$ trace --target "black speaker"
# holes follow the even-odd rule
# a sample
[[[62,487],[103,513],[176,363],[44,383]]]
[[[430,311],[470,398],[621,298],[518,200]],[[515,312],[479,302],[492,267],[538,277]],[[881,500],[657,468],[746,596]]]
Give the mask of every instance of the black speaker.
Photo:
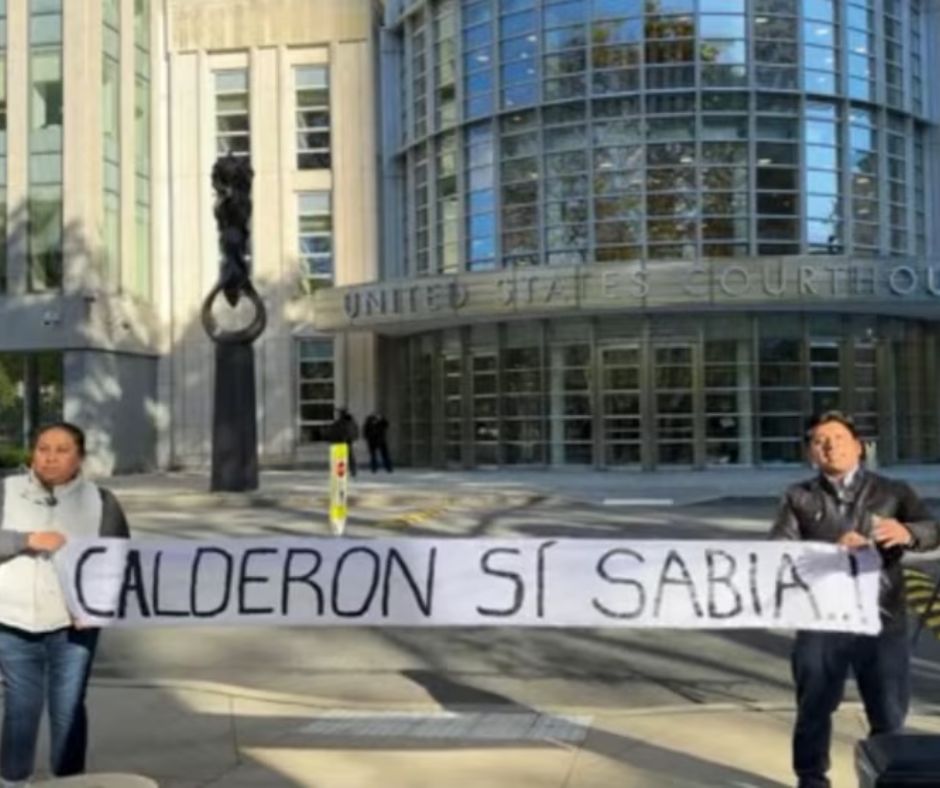
[[[883,734],[859,741],[855,748],[855,761],[859,788],[905,788],[912,786],[940,788],[940,735],[902,734]]]

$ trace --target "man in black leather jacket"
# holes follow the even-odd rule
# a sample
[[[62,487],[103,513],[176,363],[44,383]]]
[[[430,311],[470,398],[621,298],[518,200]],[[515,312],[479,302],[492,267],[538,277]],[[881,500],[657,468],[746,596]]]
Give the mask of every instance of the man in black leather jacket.
[[[809,540],[841,544],[848,549],[878,549],[882,560],[880,599],[882,632],[874,636],[832,632],[798,631],[791,662],[797,697],[797,716],[793,738],[793,765],[801,788],[824,788],[830,785],[828,777],[832,716],[840,703],[849,669],[854,674],[866,711],[871,735],[901,730],[909,705],[909,648],[901,558],[905,550],[929,551],[940,545],[940,529],[914,491],[905,483],[874,474],[863,467],[864,447],[850,417],[833,410],[816,418],[807,433],[808,458],[819,471],[816,477],[793,485],[785,491],[771,534],[772,538]]]

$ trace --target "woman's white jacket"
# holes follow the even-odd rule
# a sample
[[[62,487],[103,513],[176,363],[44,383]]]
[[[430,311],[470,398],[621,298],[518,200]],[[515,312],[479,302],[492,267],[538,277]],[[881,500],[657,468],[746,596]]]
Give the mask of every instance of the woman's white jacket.
[[[64,485],[47,488],[30,472],[0,479],[0,624],[31,632],[46,632],[69,626],[72,622],[51,558],[47,554],[30,551],[26,546],[30,531],[58,531],[71,538],[88,537],[128,537],[128,528],[123,511],[112,493],[79,476]]]

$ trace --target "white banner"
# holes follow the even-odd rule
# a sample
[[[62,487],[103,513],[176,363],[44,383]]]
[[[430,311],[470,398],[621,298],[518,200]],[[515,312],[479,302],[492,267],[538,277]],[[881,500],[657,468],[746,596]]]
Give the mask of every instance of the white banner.
[[[597,540],[585,539],[380,539],[286,538],[206,540],[71,540],[55,557],[71,611],[82,624],[99,626],[216,625],[226,624],[305,625],[623,627],[812,629],[868,633],[879,632],[878,593],[880,560],[873,549],[852,553],[832,545],[798,542]]]

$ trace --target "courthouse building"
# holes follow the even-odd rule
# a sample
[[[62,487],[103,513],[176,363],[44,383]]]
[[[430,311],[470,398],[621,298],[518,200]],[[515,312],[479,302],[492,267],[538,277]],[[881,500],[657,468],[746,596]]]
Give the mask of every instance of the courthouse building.
[[[384,125],[386,218],[380,282],[316,294],[314,325],[329,330],[379,333],[382,393],[400,425],[400,452],[413,463],[455,466],[528,465],[660,468],[799,463],[804,419],[814,411],[838,406],[854,413],[884,463],[940,459],[937,374],[940,303],[940,226],[937,63],[940,5],[916,0],[440,0],[387,3],[383,94],[391,106]]]
[[[217,280],[219,261],[210,172],[219,155],[249,156],[255,175],[250,267],[270,318],[256,348],[260,456],[267,465],[323,460],[316,430],[345,405],[361,420],[377,407],[390,417],[395,458],[418,466],[477,467],[505,465],[645,468],[767,465],[800,462],[803,420],[813,411],[836,406],[854,412],[883,463],[940,460],[940,89],[940,7],[932,0],[233,0],[0,0],[0,184],[5,218],[0,277],[0,445],[19,445],[37,422],[63,415],[89,428],[94,467],[105,472],[202,465],[210,458],[213,350],[200,323],[201,302]]]

